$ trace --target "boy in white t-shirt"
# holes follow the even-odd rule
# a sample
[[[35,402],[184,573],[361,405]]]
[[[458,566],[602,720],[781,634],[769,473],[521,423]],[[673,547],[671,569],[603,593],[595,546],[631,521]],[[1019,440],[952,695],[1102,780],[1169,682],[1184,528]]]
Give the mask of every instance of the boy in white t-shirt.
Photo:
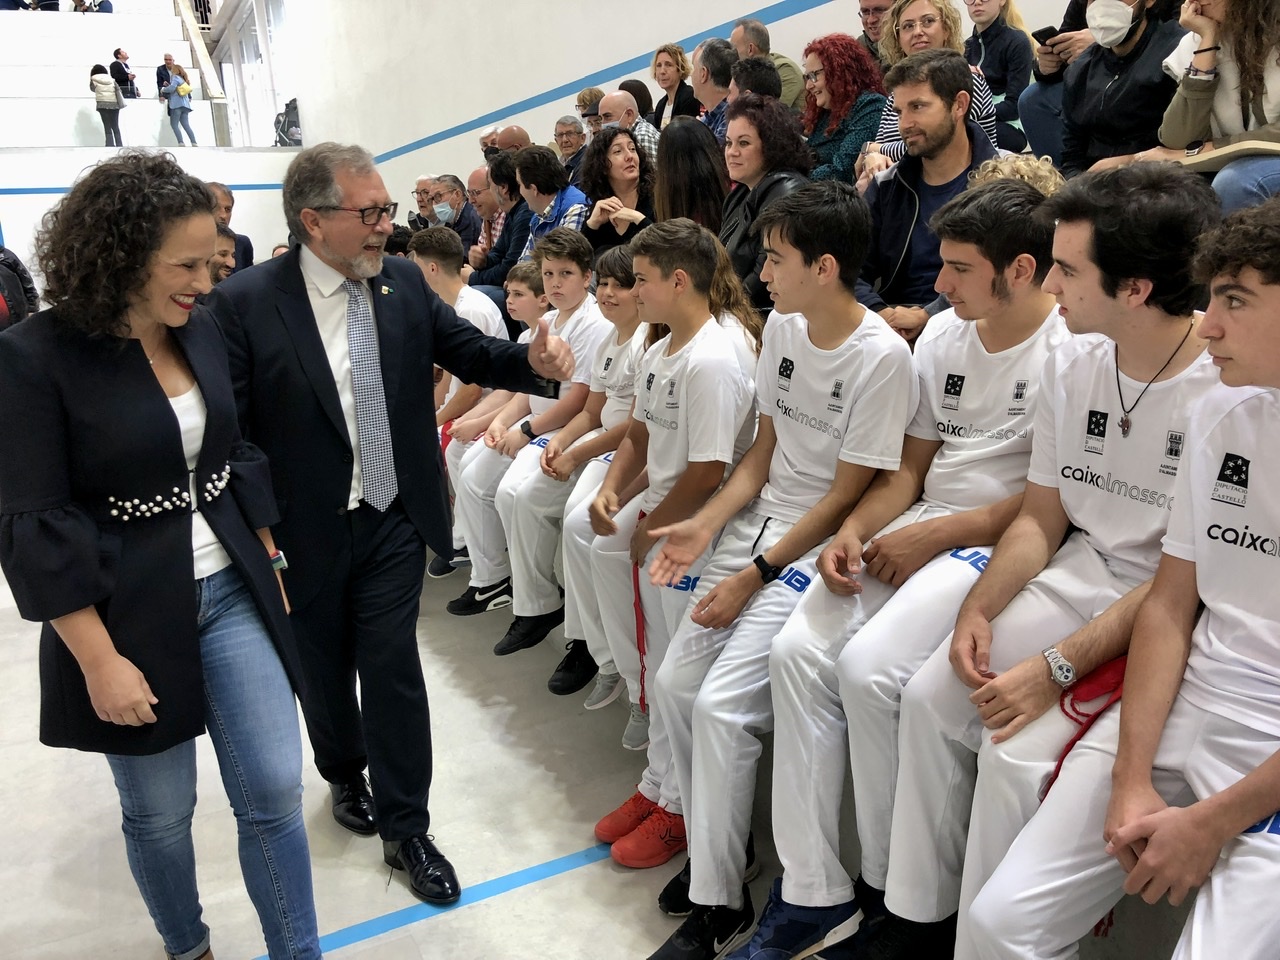
[[[1167,896],[1174,906],[1199,889],[1173,957],[1269,960],[1277,955],[1280,921],[1273,899],[1280,863],[1280,596],[1275,589],[1280,542],[1280,497],[1271,470],[1280,468],[1274,437],[1280,409],[1280,200],[1237,213],[1201,239],[1195,272],[1211,289],[1210,307],[1198,327],[1224,384],[1209,391],[1191,414],[1160,565],[1134,625],[1120,710],[1109,710],[1070,753],[1044,802],[972,905],[971,925],[980,957],[1065,957],[1124,891],[1154,903]]]
[[[1045,197],[1034,185],[1018,180],[1002,180],[967,190],[941,209],[930,224],[939,238],[944,265],[935,285],[955,306],[931,322],[932,335],[917,342],[915,357],[920,399],[904,432],[901,469],[880,474],[817,560],[823,582],[808,590],[774,642],[770,664],[775,714],[774,836],[785,874],[774,888],[755,937],[741,955],[771,950],[787,956],[829,941],[839,950],[861,923],[879,912],[873,885],[884,873],[896,756],[898,698],[903,684],[946,636],[959,604],[987,558],[992,544],[1016,512],[1030,456],[1037,376],[1049,353],[1069,335],[1039,284],[1049,269],[1052,228],[1032,219]],[[846,748],[851,758],[864,877],[852,884],[839,858],[839,816]]]
[[[767,323],[755,381],[759,416],[756,438],[720,491],[690,519],[650,531],[667,539],[646,573],[656,585],[677,579],[719,538],[653,684],[654,698],[665,719],[678,787],[684,802],[690,853],[690,916],[653,956],[654,960],[713,957],[751,928],[755,917],[746,885],[748,833],[760,746],[756,736],[772,728],[768,662],[772,640],[816,576],[817,555],[879,471],[899,468],[904,428],[915,410],[918,391],[910,347],[882,318],[858,304],[854,290],[871,235],[870,214],[853,186],[830,181],[808,185],[769,205],[756,220],[766,257],[761,273],[776,306]]]
[[[974,957],[966,907],[1033,811],[1044,781],[1081,720],[1106,704],[1071,704],[1071,715],[1055,708],[1063,691],[1125,651],[1138,606],[1155,571],[1188,427],[1189,411],[1218,380],[1195,331],[1193,308],[1203,293],[1189,271],[1197,237],[1220,219],[1215,194],[1199,176],[1172,165],[1138,164],[1074,180],[1046,202],[1041,214],[1055,222],[1054,265],[1045,282],[1068,326],[1077,336],[1054,352],[1043,369],[1028,480],[1022,506],[959,610],[952,635],[917,672],[903,691],[899,741],[900,763],[894,800],[885,904],[891,913],[874,934],[896,950],[881,949],[889,956],[910,956],[945,945],[959,957]]]
[[[463,516],[463,529],[472,566],[468,589],[445,607],[452,615],[467,616],[510,605],[513,595],[505,531],[498,501],[500,487],[507,486],[501,498],[506,506],[514,503],[514,492],[527,477],[538,472],[542,449],[549,437],[582,409],[589,391],[590,363],[602,339],[612,328],[599,312],[590,288],[592,249],[578,231],[558,227],[539,240],[532,259],[540,265],[545,295],[553,310],[547,315],[551,331],[569,345],[577,363],[571,380],[563,382],[556,400],[524,394],[514,395],[492,418],[482,442],[463,458],[460,484],[455,482],[456,508]],[[540,642],[563,618],[563,608],[557,596],[550,611],[542,598],[529,600],[528,613],[518,613],[493,652],[501,656]],[[521,335],[520,343],[532,338],[531,328]]]
[[[689,220],[681,218],[649,226],[631,242],[636,297],[642,321],[666,324],[671,332],[646,352],[638,369],[633,419],[590,510],[597,536],[591,549],[596,585],[610,646],[620,663],[634,646],[639,656],[640,708],[648,712],[648,764],[634,795],[596,824],[596,838],[611,843],[614,861],[637,869],[659,865],[685,848],[683,808],[672,771],[670,749],[660,711],[647,688],[686,609],[706,555],[698,559],[683,576],[658,587],[641,573],[658,544],[648,531],[688,518],[709,500],[750,443],[754,429],[753,379],[738,357],[742,327],[723,324],[715,319],[725,313],[760,324],[718,239]],[[624,501],[647,470],[647,486],[624,506]]]

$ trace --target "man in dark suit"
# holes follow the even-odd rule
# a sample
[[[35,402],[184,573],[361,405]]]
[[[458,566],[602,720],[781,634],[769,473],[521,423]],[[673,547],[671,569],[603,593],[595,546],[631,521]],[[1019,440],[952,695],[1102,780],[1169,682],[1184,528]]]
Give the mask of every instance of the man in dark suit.
[[[119,86],[124,98],[138,98],[139,94],[135,82],[135,74],[130,70],[128,62],[129,54],[121,48],[116,48],[113,54],[114,59],[109,69],[109,73]]]
[[[302,151],[290,165],[283,184],[285,219],[302,245],[216,287],[207,304],[225,331],[242,428],[269,457],[282,519],[273,530],[277,546],[294,560],[284,577],[304,670],[303,707],[318,769],[331,786],[336,821],[357,833],[381,835],[386,863],[407,869],[414,894],[432,903],[452,903],[461,891],[454,870],[429,837],[428,797],[432,767],[429,710],[415,633],[428,544],[437,554],[451,551],[451,529],[433,417],[434,363],[470,383],[551,396],[573,362],[567,346],[542,326],[529,346],[494,340],[461,319],[428,289],[416,264],[382,254],[396,210],[369,153],[361,148],[327,143]],[[373,793],[363,777],[367,762]],[[356,677],[365,696],[357,701]]]
[[[214,194],[216,201],[215,217],[220,224],[229,227],[235,202],[232,190],[223,183],[210,181],[206,184]],[[248,236],[235,233],[235,264],[232,273],[244,270],[254,264],[254,253],[251,240]]]

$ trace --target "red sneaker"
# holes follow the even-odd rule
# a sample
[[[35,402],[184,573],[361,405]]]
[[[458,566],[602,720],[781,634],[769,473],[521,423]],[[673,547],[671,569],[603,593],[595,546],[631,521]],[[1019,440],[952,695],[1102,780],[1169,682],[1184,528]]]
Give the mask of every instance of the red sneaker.
[[[637,869],[653,867],[665,863],[688,846],[683,817],[656,807],[633,831],[615,842],[611,849],[611,857],[621,865]]]
[[[597,839],[602,842],[611,844],[634,831],[642,822],[658,809],[656,804],[637,791],[619,807],[608,814],[597,823],[594,832]]]

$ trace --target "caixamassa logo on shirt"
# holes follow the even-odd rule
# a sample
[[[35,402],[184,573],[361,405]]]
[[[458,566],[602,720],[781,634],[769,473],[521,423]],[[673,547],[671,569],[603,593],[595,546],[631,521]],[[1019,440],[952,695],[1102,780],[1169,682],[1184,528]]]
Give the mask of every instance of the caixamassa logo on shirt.
[[[1090,410],[1087,417],[1086,428],[1086,434],[1084,440],[1084,451],[1101,455],[1104,451],[1107,426],[1109,415],[1106,411]]]
[[[1250,460],[1236,453],[1226,452],[1212,491],[1211,500],[1241,507],[1246,505],[1248,488]]]

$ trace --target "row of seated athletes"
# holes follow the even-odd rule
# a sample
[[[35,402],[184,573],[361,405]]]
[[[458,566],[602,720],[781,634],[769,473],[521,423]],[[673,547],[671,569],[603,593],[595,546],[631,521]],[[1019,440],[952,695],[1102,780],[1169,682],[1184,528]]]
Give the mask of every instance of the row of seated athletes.
[[[574,374],[586,415],[564,427],[515,415],[450,457],[462,537],[472,553],[472,585],[451,607],[460,614],[488,609],[484,591],[511,579],[518,616],[496,653],[536,643],[560,618],[648,714],[647,764],[635,794],[596,825],[618,863],[647,868],[689,848],[690,858],[659,896],[659,908],[686,919],[652,957],[1065,957],[1124,890],[1176,902],[1205,883],[1175,955],[1268,957],[1276,923],[1264,914],[1270,832],[1247,827],[1275,813],[1276,688],[1280,673],[1265,577],[1280,517],[1247,482],[1275,405],[1269,388],[1280,362],[1266,307],[1280,291],[1280,202],[1236,214],[1225,224],[1205,181],[1172,165],[1148,164],[1083,176],[1051,197],[1014,178],[973,186],[934,216],[944,258],[937,288],[953,302],[912,351],[853,291],[871,233],[867,211],[847,184],[811,183],[761,212],[767,279],[776,307],[760,335],[745,318],[715,238],[685,220],[656,224],[599,264],[600,301],[588,301],[584,261],[568,231],[536,256],[557,332],[596,363]],[[775,730],[774,839],[784,870],[758,920],[745,882],[753,871],[751,807],[762,732]],[[838,820],[846,755],[850,759],[862,863],[853,880],[839,859]],[[537,276],[508,281],[514,316],[538,316]],[[1081,736],[1043,805],[1040,800],[1065,747]],[[1112,710],[1126,679],[1136,710]],[[611,461],[603,448],[595,425],[619,438]],[[563,550],[563,583],[551,579],[556,549]],[[499,409],[521,415],[527,398],[510,398]],[[510,574],[494,538],[506,533]],[[1213,280],[1209,313],[1195,312]],[[1132,635],[1135,671],[1123,670]]]

